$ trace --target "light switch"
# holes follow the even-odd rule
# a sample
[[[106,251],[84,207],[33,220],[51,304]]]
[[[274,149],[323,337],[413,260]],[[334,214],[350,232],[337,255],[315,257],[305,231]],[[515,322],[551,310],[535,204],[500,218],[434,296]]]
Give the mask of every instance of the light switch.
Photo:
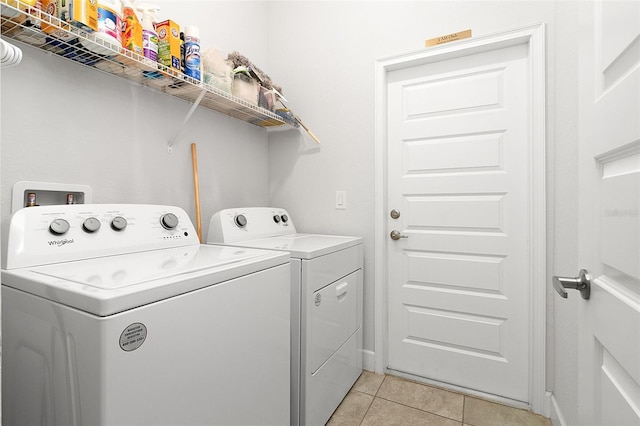
[[[335,208],[339,210],[346,210],[346,191],[336,191],[336,197]]]

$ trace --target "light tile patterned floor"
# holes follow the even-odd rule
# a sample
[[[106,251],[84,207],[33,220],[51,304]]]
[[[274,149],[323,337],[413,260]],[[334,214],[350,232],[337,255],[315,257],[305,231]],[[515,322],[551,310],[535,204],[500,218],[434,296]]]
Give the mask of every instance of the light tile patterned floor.
[[[525,410],[514,408],[466,395],[437,388],[388,375],[378,375],[365,370],[333,415],[326,426],[405,426],[422,425],[457,426],[551,426],[550,420]]]

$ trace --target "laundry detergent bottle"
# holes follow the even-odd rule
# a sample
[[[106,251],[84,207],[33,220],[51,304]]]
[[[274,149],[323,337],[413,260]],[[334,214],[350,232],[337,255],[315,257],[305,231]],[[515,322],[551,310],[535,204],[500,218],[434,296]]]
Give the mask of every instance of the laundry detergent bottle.
[[[99,54],[109,55],[113,53],[111,50],[119,51],[121,46],[121,32],[122,4],[121,0],[98,0],[97,4],[98,16],[98,30],[87,37],[91,40],[96,40],[98,44],[93,44],[89,43],[84,46],[88,49]],[[107,47],[108,49],[101,48],[100,45]]]
[[[134,7],[134,0],[123,0],[123,7],[122,34],[121,36],[122,42],[122,47],[137,54],[142,55],[144,54],[143,47],[143,31],[142,26]]]
[[[140,4],[137,9],[142,15],[141,23],[142,27],[143,53],[144,57],[155,62],[158,60],[158,36],[156,32],[154,23],[156,14],[159,9],[158,7],[150,4]]]
[[[98,23],[99,27],[98,32],[104,35],[104,38],[119,47],[121,46],[121,31],[122,9],[123,8],[121,0],[98,0]]]

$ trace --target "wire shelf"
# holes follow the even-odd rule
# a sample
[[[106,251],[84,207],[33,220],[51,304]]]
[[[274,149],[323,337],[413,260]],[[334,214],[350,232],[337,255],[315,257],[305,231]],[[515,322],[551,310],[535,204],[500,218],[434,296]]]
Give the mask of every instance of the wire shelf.
[[[261,127],[279,126],[286,123],[280,116],[266,109],[259,107],[210,85],[191,78],[182,73],[148,59],[143,56],[98,38],[94,34],[72,25],[20,1],[0,0],[2,9],[1,24],[2,37],[52,53],[71,61],[170,95],[252,124]]]

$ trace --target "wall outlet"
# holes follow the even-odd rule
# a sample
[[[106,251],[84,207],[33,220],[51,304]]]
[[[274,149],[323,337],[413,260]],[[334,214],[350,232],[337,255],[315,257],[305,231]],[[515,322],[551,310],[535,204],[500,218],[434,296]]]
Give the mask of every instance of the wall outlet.
[[[335,209],[340,210],[346,210],[346,191],[336,191]]]

